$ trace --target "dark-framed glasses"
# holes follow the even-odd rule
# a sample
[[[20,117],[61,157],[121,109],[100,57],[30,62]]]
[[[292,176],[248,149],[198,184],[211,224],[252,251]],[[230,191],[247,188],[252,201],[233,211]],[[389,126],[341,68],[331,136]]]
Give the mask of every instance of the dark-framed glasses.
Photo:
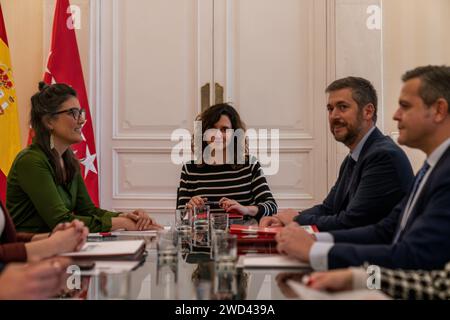
[[[56,115],[66,113],[70,115],[77,121],[82,120],[80,119],[85,120],[86,118],[86,113],[85,109],[81,108],[70,108],[72,109],[64,110],[57,112],[51,113],[51,115]]]

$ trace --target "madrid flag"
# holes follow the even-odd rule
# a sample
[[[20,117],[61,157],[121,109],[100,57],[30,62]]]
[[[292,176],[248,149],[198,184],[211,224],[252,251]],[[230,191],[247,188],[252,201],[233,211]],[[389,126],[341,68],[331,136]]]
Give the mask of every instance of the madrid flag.
[[[86,109],[86,122],[82,130],[83,142],[73,146],[74,151],[81,163],[81,172],[92,200],[97,206],[99,205],[98,194],[98,186],[97,159],[95,141],[92,120],[87,95],[79,52],[75,32],[75,23],[73,20],[71,8],[69,0],[57,0],[53,25],[53,30],[51,46],[46,71],[44,76],[44,80],[47,84],[58,83],[64,83],[73,87],[77,92],[81,108]]]
[[[14,159],[21,147],[18,111],[15,88],[13,79],[9,49],[7,35],[2,12],[0,4],[0,200],[5,204],[6,190],[6,179]]]

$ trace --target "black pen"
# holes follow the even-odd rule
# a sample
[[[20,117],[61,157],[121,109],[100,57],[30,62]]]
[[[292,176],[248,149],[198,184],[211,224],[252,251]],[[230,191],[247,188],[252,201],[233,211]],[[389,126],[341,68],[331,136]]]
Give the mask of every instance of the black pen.
[[[216,201],[205,201],[205,205],[215,206],[219,206],[220,205],[218,201],[214,202]]]

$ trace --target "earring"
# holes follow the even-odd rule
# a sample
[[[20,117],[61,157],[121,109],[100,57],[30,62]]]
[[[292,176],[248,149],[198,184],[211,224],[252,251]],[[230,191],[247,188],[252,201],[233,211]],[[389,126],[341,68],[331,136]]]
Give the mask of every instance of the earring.
[[[55,148],[53,135],[51,132],[50,137],[50,150],[53,150]]]

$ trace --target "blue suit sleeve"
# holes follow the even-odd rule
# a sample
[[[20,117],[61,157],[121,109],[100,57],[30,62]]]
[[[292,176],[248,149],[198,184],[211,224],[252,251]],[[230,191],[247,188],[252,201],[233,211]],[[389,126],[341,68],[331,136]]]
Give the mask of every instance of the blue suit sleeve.
[[[351,266],[357,266],[367,263],[395,269],[399,268],[406,269],[422,269],[426,270],[443,268],[450,259],[450,238],[447,231],[450,230],[450,184],[447,185],[440,188],[435,188],[436,192],[432,194],[422,212],[414,221],[405,233],[400,241],[395,244],[388,244],[384,243],[369,245],[356,245],[341,243],[334,246],[329,253],[328,260],[330,268],[339,268]],[[333,234],[337,241],[344,239],[339,235]]]
[[[321,214],[324,209],[304,216],[301,213],[296,221],[303,225],[316,225],[320,231],[327,231],[353,228],[372,224],[376,223],[386,216],[401,199],[404,195],[405,191],[402,185],[393,155],[388,152],[378,152],[365,159],[362,165],[360,181],[356,189],[351,196],[349,203],[345,209],[334,214]],[[409,175],[412,180],[412,172]],[[331,200],[327,198],[329,204]],[[330,204],[325,209],[329,209]]]

